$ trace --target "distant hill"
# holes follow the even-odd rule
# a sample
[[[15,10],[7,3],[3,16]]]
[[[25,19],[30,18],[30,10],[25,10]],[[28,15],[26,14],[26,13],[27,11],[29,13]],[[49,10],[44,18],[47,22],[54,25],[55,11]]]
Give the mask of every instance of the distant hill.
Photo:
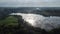
[[[4,19],[6,17],[11,13],[28,13],[26,14],[30,13],[39,14],[45,16],[60,16],[60,7],[0,7],[0,19]],[[38,9],[37,10],[37,8],[38,8]]]

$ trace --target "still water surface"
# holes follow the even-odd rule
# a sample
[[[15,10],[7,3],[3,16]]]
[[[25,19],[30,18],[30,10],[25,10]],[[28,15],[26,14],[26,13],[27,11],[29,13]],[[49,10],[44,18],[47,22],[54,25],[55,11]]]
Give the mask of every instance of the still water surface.
[[[47,30],[49,30],[60,27],[60,17],[56,16],[45,17],[41,15],[37,14],[30,14],[18,13],[12,13],[9,15],[21,15],[24,20],[30,24],[32,25],[30,26],[41,28]]]

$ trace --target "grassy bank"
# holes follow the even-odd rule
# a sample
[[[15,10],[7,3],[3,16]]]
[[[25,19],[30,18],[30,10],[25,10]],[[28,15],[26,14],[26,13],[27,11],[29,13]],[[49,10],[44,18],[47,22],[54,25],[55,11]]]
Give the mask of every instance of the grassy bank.
[[[2,20],[0,20],[0,24],[16,24],[17,22],[17,18],[14,17],[14,16],[10,16]]]

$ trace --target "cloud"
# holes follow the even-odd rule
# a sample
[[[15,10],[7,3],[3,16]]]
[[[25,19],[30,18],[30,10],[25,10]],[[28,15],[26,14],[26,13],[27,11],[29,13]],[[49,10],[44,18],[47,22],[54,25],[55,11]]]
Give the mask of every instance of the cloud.
[[[0,0],[0,7],[60,7],[60,0]]]

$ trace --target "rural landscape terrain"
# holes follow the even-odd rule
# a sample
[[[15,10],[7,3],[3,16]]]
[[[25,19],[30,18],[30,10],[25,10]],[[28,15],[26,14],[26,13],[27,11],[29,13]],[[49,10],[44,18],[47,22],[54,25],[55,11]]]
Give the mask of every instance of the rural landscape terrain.
[[[59,28],[56,28],[49,31],[47,31],[45,29],[37,28],[37,27],[30,26],[29,24],[28,25],[26,21],[24,21],[24,19],[21,16],[17,16],[17,15],[10,15],[11,13],[38,14],[38,15],[41,15],[45,17],[49,17],[52,16],[53,17],[54,16],[60,17],[60,7],[0,7],[0,34],[60,34],[60,25]],[[18,18],[18,17],[20,17]],[[26,17],[27,18],[27,17]],[[20,18],[20,19],[19,19]],[[60,23],[60,22],[59,23]]]

